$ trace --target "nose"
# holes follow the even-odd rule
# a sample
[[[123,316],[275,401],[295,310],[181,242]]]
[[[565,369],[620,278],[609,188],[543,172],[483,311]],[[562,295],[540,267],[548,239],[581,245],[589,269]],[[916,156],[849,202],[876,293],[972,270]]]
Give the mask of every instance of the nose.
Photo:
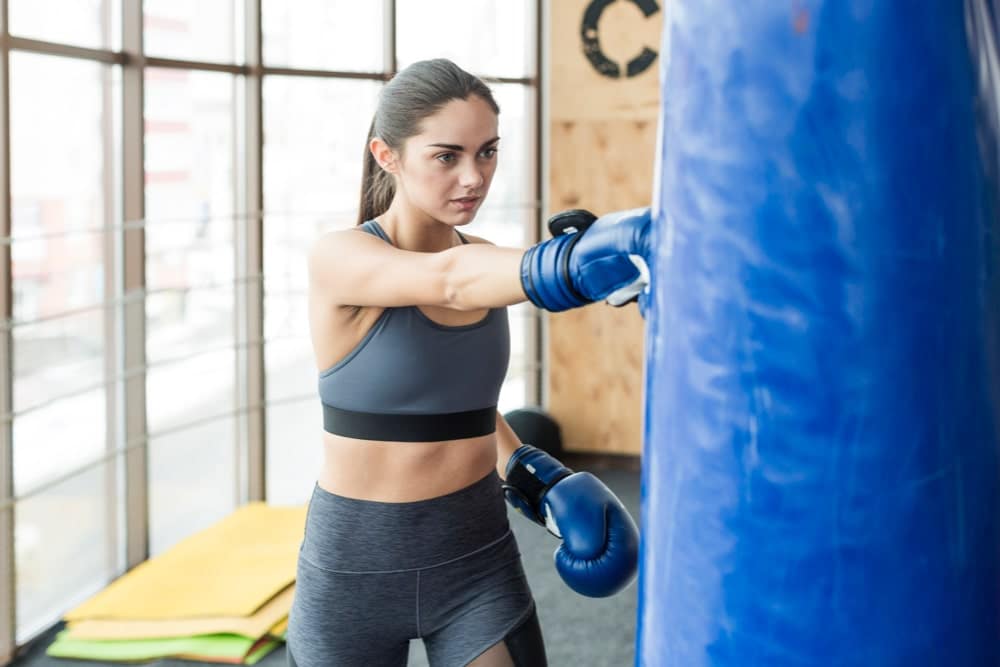
[[[485,180],[483,173],[479,165],[474,160],[468,162],[460,174],[460,185],[467,190],[475,191],[482,186]]]

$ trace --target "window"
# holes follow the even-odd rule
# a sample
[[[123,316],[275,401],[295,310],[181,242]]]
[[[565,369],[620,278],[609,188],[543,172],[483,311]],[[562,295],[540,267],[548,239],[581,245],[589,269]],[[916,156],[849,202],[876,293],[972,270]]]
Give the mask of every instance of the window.
[[[102,64],[15,51],[10,60],[11,126],[11,287],[13,294],[13,427],[14,493],[24,499],[15,506],[18,637],[23,639],[51,623],[68,604],[93,593],[95,584],[110,579],[119,569],[117,546],[108,537],[115,518],[114,471],[118,456],[108,430],[109,384],[106,364],[111,328],[109,316],[108,233],[116,203],[114,180],[118,127],[108,101],[120,92],[119,71]]]
[[[148,68],[145,75],[146,325],[147,385],[146,404],[149,433],[150,534],[152,554],[159,553],[193,531],[207,526],[235,509],[237,464],[236,367],[235,295],[237,290],[234,247],[235,225],[246,222],[235,219],[235,175],[234,78],[231,74],[177,69]]]
[[[425,57],[449,57],[489,82],[502,109],[500,166],[490,195],[472,230],[501,245],[527,244],[537,219],[536,162],[535,2],[296,0],[260,0],[261,26],[250,25],[244,0],[145,0],[138,6],[116,0],[8,0],[10,38],[0,49],[9,62],[10,132],[0,142],[11,158],[10,272],[1,276],[12,297],[8,342],[14,354],[8,381],[13,415],[9,432],[0,430],[0,460],[13,459],[13,479],[0,478],[0,515],[14,525],[15,553],[0,550],[0,572],[16,572],[15,580],[0,582],[15,589],[17,626],[11,635],[0,625],[0,660],[127,569],[263,494],[273,503],[305,503],[322,457],[315,365],[307,331],[305,255],[317,235],[355,224],[365,140],[381,88],[396,68]],[[499,406],[505,411],[525,404],[535,382],[534,309],[511,308],[513,356]],[[249,62],[245,46],[260,27],[262,63]],[[125,488],[146,494],[148,509],[126,506]],[[265,396],[251,396],[251,386],[266,386]],[[491,29],[447,31],[457,24]],[[252,427],[263,414],[264,434]],[[142,453],[146,468],[130,465]],[[129,51],[142,43],[142,59]]]

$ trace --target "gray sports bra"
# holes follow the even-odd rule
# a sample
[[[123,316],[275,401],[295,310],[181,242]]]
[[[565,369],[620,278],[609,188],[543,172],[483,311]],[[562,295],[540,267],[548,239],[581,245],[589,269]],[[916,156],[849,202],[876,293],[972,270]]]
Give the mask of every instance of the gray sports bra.
[[[429,319],[417,306],[386,308],[359,344],[342,360],[319,374],[319,391],[324,413],[324,428],[327,432],[361,439],[424,442],[476,437],[494,432],[499,391],[508,367],[510,346],[507,308],[491,309],[482,320],[468,325],[446,326]],[[375,220],[363,224],[358,229],[392,242]]]

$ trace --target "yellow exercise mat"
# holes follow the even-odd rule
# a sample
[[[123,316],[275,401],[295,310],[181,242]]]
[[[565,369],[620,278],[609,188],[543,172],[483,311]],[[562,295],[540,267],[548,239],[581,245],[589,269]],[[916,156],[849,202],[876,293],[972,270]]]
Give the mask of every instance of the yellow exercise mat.
[[[273,626],[268,633],[271,636],[277,638],[285,638],[288,626],[288,617],[286,617]]]
[[[67,624],[67,637],[80,640],[113,640],[165,638],[214,634],[236,634],[257,639],[267,634],[279,638],[284,629],[294,596],[294,585],[288,587],[266,603],[252,615],[247,617],[233,617],[145,620],[90,620],[72,621]]]
[[[173,620],[189,618],[249,617],[267,601],[294,581],[298,550],[303,537],[306,507],[275,507],[260,503],[251,503],[240,508],[218,523],[185,539],[164,553],[139,565],[66,615],[67,622],[92,619],[145,620]]]

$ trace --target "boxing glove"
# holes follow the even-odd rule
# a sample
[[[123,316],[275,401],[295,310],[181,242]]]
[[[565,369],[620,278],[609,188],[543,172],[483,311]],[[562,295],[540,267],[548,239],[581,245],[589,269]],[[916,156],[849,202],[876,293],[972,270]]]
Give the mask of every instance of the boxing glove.
[[[560,213],[550,221],[550,230],[563,232],[528,249],[521,258],[521,283],[526,296],[537,307],[556,312],[605,299],[612,305],[624,305],[648,288],[650,280],[648,265],[651,220],[649,207],[608,214],[596,219],[588,211],[576,210]]]
[[[554,552],[555,567],[566,584],[580,594],[591,597],[604,597],[612,595],[623,589],[635,576],[638,564],[638,529],[624,505],[597,477],[585,472],[575,473],[545,452],[527,444],[518,448],[507,463],[503,488],[508,502],[528,518],[544,526],[562,542]]]

